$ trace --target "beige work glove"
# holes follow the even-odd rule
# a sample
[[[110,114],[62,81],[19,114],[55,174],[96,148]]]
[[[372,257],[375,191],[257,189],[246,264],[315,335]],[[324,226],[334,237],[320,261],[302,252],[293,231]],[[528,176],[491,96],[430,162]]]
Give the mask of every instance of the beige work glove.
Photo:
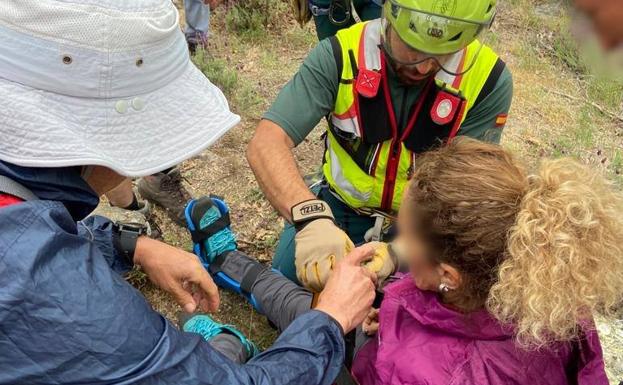
[[[348,235],[335,224],[331,210],[327,203],[321,200],[310,200],[299,203],[292,208],[292,218],[297,231],[295,238],[295,265],[298,279],[303,286],[315,292],[321,292],[327,280],[336,263],[342,259],[354,246]]]
[[[312,15],[309,9],[309,5],[308,0],[290,0],[292,10],[294,14],[295,19],[299,24],[302,27],[311,19]]]
[[[327,203],[321,200],[310,200],[295,205],[292,209],[293,222],[298,230],[295,239],[295,264],[297,277],[303,286],[315,292],[321,292],[336,264],[348,254],[355,246],[346,233],[335,225],[332,212]],[[362,265],[377,276],[379,286],[395,272],[397,264],[393,255],[390,251],[387,244],[382,242],[372,242],[375,248],[375,253],[370,260]]]

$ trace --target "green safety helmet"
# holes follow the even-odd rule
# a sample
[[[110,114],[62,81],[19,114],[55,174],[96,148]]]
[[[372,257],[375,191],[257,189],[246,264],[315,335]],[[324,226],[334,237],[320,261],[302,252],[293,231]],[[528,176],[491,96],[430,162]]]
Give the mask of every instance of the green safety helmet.
[[[495,16],[497,0],[386,0],[384,6],[383,17],[393,28],[401,39],[412,48],[431,55],[447,55],[463,49],[477,38],[481,31],[490,27]]]

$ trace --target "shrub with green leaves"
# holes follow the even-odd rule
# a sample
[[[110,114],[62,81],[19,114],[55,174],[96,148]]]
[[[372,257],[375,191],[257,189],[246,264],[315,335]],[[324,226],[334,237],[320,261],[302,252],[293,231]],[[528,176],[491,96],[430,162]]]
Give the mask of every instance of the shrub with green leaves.
[[[230,6],[225,17],[227,27],[236,33],[250,39],[258,39],[264,37],[268,31],[275,29],[280,30],[286,20],[288,20],[288,14],[289,8],[286,2],[279,0],[230,0]]]

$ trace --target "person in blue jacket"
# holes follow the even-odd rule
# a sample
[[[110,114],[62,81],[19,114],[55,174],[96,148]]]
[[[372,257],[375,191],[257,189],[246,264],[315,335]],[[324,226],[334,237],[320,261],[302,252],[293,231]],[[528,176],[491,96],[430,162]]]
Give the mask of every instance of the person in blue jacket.
[[[145,236],[140,226],[114,222],[99,216],[87,217],[99,202],[99,196],[119,184],[126,177],[138,177],[162,171],[204,150],[240,120],[229,109],[223,94],[190,62],[184,36],[179,28],[176,10],[169,0],[98,0],[4,0],[0,12],[0,232],[0,384],[331,384],[342,366],[345,351],[343,336],[364,319],[374,297],[373,277],[359,265],[361,252],[339,266],[331,285],[321,293],[317,306],[294,320],[270,349],[258,354],[239,332],[203,317],[181,331],[151,307],[141,293],[126,282],[122,274],[137,263],[155,284],[170,293],[186,312],[217,310],[219,304],[218,289],[196,256]],[[232,361],[225,348],[232,338],[244,342],[249,349],[244,360]]]

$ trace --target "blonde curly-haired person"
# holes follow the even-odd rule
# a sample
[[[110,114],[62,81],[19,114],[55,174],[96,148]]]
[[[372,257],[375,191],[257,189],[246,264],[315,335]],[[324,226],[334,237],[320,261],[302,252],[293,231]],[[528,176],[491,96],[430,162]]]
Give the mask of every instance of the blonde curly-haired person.
[[[398,218],[398,250],[410,273],[385,286],[380,311],[372,311],[363,326],[364,331],[377,336],[357,348],[352,371],[359,384],[464,384],[497,385],[522,384],[579,385],[607,385],[601,348],[592,317],[596,314],[607,314],[621,304],[623,290],[623,197],[598,173],[570,159],[544,161],[534,173],[528,173],[510,153],[499,146],[459,137],[441,149],[423,154],[416,162],[415,173],[405,193]],[[312,304],[313,295],[273,271],[264,271],[252,278],[255,261],[237,252],[225,256],[218,269],[236,281],[248,283],[257,306],[281,329]]]

